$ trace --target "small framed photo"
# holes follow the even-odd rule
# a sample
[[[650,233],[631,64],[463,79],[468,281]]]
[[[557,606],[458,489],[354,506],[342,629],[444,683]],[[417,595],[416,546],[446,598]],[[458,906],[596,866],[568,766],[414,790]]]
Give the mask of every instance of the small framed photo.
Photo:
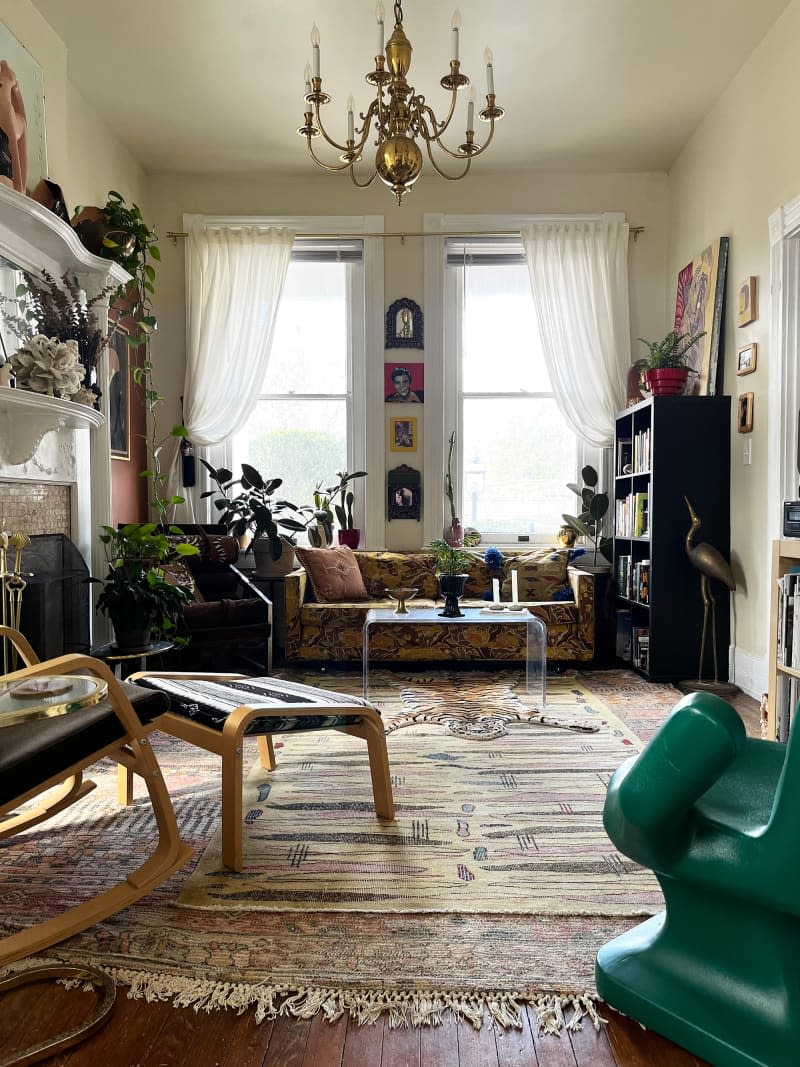
[[[754,342],[742,347],[738,351],[736,375],[740,376],[752,373],[756,369],[757,361],[757,343]]]
[[[737,428],[739,433],[752,433],[753,425],[754,395],[753,391],[739,395],[738,400],[738,424]]]
[[[385,348],[408,348],[423,349],[424,345],[423,332],[423,321],[422,310],[416,302],[408,298],[400,298],[392,303],[386,313]]]
[[[404,464],[387,472],[387,516],[389,520],[396,519],[412,519],[420,522],[421,506],[421,476],[419,471]]]
[[[755,276],[750,276],[739,286],[738,305],[738,318],[737,323],[740,327],[754,322],[757,317],[757,280]]]
[[[417,451],[417,419],[412,417],[408,418],[398,418],[392,417],[390,421],[390,451]]]

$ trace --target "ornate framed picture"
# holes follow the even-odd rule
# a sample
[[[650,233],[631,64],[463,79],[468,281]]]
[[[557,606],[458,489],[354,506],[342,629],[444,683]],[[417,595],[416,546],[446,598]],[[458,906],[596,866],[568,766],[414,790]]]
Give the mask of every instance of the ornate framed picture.
[[[737,428],[739,433],[752,433],[753,425],[754,393],[748,392],[738,396],[738,421]]]
[[[421,476],[419,471],[404,464],[389,471],[387,475],[387,511],[388,519],[407,519],[420,520],[421,506]]]
[[[419,305],[409,298],[400,298],[391,304],[386,314],[385,339],[385,348],[413,348],[420,349],[424,348],[423,337],[423,316]]]
[[[740,376],[752,373],[756,369],[757,361],[757,343],[753,342],[744,346],[738,350],[736,375]]]
[[[128,338],[128,330],[118,325],[109,342],[108,350],[109,366],[109,380],[108,391],[110,446],[112,459],[127,460],[131,459],[130,422],[130,364]]]
[[[390,422],[390,450],[396,452],[417,450],[417,419],[413,417],[404,418],[391,417]]]
[[[755,276],[750,276],[739,286],[738,295],[738,314],[737,323],[739,327],[750,324],[757,319],[757,280]]]

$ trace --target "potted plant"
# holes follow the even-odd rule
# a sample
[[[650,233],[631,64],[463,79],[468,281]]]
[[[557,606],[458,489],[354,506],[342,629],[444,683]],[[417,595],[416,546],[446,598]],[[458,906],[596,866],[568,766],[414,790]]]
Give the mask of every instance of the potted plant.
[[[452,431],[449,438],[449,444],[445,482],[445,492],[448,499],[450,511],[450,524],[444,531],[444,540],[450,545],[456,547],[462,546],[464,542],[463,528],[459,518],[456,513],[454,501],[454,490],[451,472],[452,459],[456,437],[456,432]]]
[[[252,546],[244,545],[246,552],[252,547],[255,559],[255,574],[261,577],[283,576],[293,569],[295,562],[293,533],[306,528],[303,522],[281,514],[284,510],[302,511],[286,500],[273,500],[272,495],[282,483],[282,478],[265,479],[257,469],[242,462],[242,476],[234,480],[232,472],[224,468],[215,469],[206,460],[201,460],[218,489],[204,492],[200,498],[213,497],[216,491],[221,494],[213,502],[228,533],[240,539],[249,534],[252,538]],[[240,490],[233,495],[237,486]]]
[[[565,523],[583,537],[592,549],[592,560],[591,567],[607,571],[613,556],[613,542],[611,538],[603,535],[604,520],[609,508],[609,498],[607,493],[595,491],[599,480],[597,471],[591,465],[585,465],[580,473],[584,484],[580,486],[574,483],[568,483],[568,487],[580,498],[582,506],[580,514],[576,516],[563,514]],[[604,557],[606,562],[598,561],[598,555]]]
[[[646,386],[654,396],[678,395],[682,393],[689,375],[698,373],[687,365],[689,353],[695,343],[705,335],[706,330],[693,336],[686,334],[679,335],[674,329],[663,340],[651,342],[638,338],[649,349],[649,358],[643,377]]]
[[[186,543],[171,543],[168,535],[151,523],[134,523],[118,528],[104,526],[100,539],[105,546],[108,570],[97,604],[97,609],[107,615],[113,624],[117,645],[120,650],[139,651],[148,647],[153,636],[175,638],[175,632],[182,619],[183,605],[190,600],[190,594],[185,588],[167,580],[164,565],[173,558],[198,554],[198,548]],[[169,533],[181,535],[179,527],[171,527]]]
[[[338,538],[340,544],[344,544],[353,549],[357,549],[360,539],[360,529],[354,527],[353,511],[354,495],[353,490],[346,487],[355,479],[367,476],[367,471],[359,471],[352,473],[345,471],[336,472],[339,479],[338,485],[325,490],[330,496],[339,525]]]
[[[459,606],[459,600],[463,595],[464,585],[468,576],[467,571],[474,561],[473,556],[460,547],[451,545],[445,539],[434,539],[429,546],[435,557],[435,569],[439,579],[440,590],[445,599],[444,610],[438,614],[443,617],[462,617],[463,613]]]

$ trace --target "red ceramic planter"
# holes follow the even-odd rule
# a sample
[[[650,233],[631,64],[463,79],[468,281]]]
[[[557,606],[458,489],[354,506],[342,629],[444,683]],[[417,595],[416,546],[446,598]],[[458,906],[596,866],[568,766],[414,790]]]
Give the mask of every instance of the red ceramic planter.
[[[674,396],[682,394],[687,380],[689,372],[686,367],[680,368],[664,368],[645,371],[643,376],[645,384],[654,396]]]

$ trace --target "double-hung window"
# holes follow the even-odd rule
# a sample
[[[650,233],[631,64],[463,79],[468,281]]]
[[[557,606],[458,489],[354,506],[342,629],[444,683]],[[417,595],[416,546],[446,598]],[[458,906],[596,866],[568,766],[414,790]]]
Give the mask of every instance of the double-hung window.
[[[232,441],[230,459],[234,472],[239,472],[243,461],[256,467],[264,475],[284,479],[274,498],[285,498],[298,505],[311,504],[316,483],[333,484],[337,471],[359,469],[364,463],[364,434],[357,432],[353,409],[363,407],[363,395],[354,396],[354,383],[363,382],[364,334],[364,280],[363,243],[360,239],[296,237],[293,252],[278,312],[269,363],[257,403],[248,421]]]
[[[530,278],[521,239],[515,237],[451,238],[446,241],[445,318],[445,392],[451,412],[451,428],[457,428],[458,460],[459,514],[463,524],[481,531],[484,542],[553,544],[564,512],[574,513],[578,502],[566,484],[575,481],[578,464],[578,442],[557,408],[539,340],[534,311]]]

